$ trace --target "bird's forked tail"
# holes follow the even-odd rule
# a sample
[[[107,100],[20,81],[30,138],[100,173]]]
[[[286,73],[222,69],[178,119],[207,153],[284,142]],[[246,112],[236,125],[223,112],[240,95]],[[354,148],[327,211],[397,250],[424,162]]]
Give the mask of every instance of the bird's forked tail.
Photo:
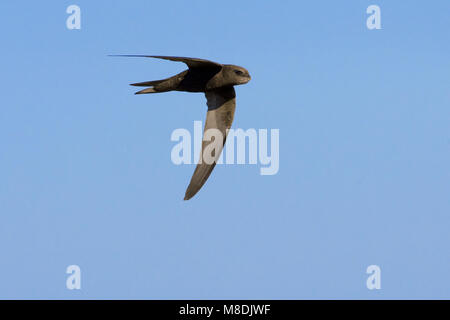
[[[167,80],[168,79],[164,79],[162,80],[149,81],[143,82],[129,84],[132,86],[140,86],[151,87],[139,91],[134,94],[139,94],[156,93],[161,91],[156,91],[153,87],[156,85],[161,83]]]

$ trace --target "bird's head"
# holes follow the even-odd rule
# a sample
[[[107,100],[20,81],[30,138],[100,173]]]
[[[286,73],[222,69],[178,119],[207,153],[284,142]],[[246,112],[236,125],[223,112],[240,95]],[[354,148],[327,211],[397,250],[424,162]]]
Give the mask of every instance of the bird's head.
[[[251,80],[251,77],[248,71],[244,68],[239,66],[231,65],[224,65],[223,68],[223,76],[226,82],[227,82],[231,85],[238,85],[245,84]]]

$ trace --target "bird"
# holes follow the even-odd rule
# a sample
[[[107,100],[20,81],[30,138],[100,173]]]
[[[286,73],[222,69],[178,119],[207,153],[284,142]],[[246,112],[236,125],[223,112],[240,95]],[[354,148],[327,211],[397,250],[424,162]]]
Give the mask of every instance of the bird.
[[[207,111],[205,124],[203,133],[202,150],[198,163],[186,190],[184,200],[188,200],[195,196],[205,183],[213,170],[225,144],[228,131],[231,127],[233,122],[236,105],[236,95],[234,86],[248,83],[252,79],[247,69],[236,65],[228,64],[222,64],[208,60],[195,58],[172,56],[146,55],[115,55],[113,56],[132,57],[141,57],[161,59],[185,63],[189,69],[166,79],[133,83],[130,86],[147,87],[134,94],[152,94],[173,91],[196,92],[204,92],[207,102]],[[221,132],[223,139],[222,143],[218,142],[217,146],[211,154],[212,160],[206,161],[205,156],[205,149],[215,140],[205,141],[205,134],[210,129],[217,129]]]

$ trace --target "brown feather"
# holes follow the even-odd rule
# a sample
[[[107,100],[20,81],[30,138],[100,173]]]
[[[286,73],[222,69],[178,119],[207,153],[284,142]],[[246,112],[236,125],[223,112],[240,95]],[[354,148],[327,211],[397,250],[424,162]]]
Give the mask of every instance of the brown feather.
[[[218,151],[214,155],[214,163],[207,163],[204,152],[205,148],[214,141],[202,141],[202,151],[200,157],[199,163],[196,168],[186,191],[184,200],[188,200],[194,196],[203,186],[209,177],[219,158],[226,140],[227,135],[233,121],[236,103],[235,96],[235,91],[233,87],[225,87],[217,90],[205,92],[208,108],[204,130],[203,137],[205,138],[206,131],[213,128],[218,129],[222,134],[223,140]]]

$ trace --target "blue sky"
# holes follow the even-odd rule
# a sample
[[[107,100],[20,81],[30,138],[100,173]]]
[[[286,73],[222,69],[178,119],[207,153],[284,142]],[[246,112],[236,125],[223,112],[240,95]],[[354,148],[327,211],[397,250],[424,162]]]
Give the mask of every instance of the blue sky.
[[[281,299],[335,299],[450,298],[449,253],[450,195],[450,76],[449,1],[358,1],[229,1],[225,2],[201,1],[72,1],[44,2],[2,1],[0,5],[2,106],[0,110],[0,298],[48,299],[224,299],[228,298]],[[257,165],[219,165],[202,190],[188,203],[182,200],[195,165],[175,166],[170,159],[172,130],[179,128],[193,129],[193,120],[204,120],[206,109],[203,94],[171,93],[135,96],[127,83],[164,78],[185,69],[183,64],[147,59],[110,58],[107,54],[129,54],[189,55],[244,66],[251,72],[252,82],[237,88],[237,107],[234,128],[280,129],[280,169],[277,175],[261,176]],[[66,267],[76,263],[82,270],[81,290],[66,289]],[[81,7],[81,30],[66,29],[66,8],[73,3]],[[381,268],[381,290],[366,289],[366,268],[373,263]],[[382,30],[368,30],[366,8],[372,4],[380,5]]]

